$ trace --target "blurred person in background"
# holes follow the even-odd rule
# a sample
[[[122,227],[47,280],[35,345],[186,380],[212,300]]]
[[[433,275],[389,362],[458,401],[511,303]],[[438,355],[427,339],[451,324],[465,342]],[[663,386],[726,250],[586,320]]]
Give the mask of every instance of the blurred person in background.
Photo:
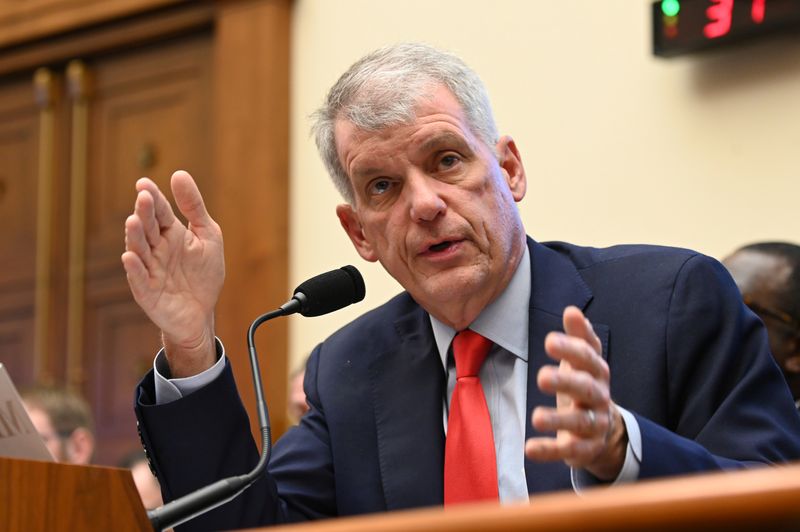
[[[21,395],[26,410],[38,432],[44,440],[55,461],[83,465],[91,463],[95,448],[94,423],[90,407],[83,398],[65,389],[55,387],[35,386],[23,391]]]
[[[134,482],[142,500],[144,507],[148,510],[156,508],[163,504],[159,482],[150,470],[146,455],[142,449],[136,449],[127,455],[120,461],[119,466],[131,470]]]
[[[797,406],[800,408],[800,245],[784,242],[759,242],[742,247],[724,259],[723,263],[732,275],[748,307],[761,318],[767,329],[771,351],[785,377]]]
[[[303,384],[307,359],[304,359],[302,363],[290,374],[289,379],[287,402],[287,412],[289,417],[290,423],[297,424],[305,413],[310,409],[306,401],[306,396],[303,388]]]

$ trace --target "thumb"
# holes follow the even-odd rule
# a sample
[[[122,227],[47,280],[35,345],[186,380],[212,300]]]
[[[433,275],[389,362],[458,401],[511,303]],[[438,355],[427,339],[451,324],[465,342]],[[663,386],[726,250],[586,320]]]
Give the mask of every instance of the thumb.
[[[185,216],[193,231],[200,236],[204,236],[215,224],[213,220],[208,213],[201,194],[192,176],[187,171],[179,170],[173,173],[171,180],[171,187],[176,204],[181,213]]]

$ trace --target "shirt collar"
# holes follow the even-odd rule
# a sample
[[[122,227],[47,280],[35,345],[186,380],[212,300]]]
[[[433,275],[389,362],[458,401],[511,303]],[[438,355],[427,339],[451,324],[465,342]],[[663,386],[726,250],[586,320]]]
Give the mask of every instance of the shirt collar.
[[[470,325],[469,328],[480,334],[514,355],[527,362],[528,356],[529,305],[531,289],[531,277],[530,254],[527,244],[524,248],[524,254],[510,282],[501,295],[488,305]],[[436,343],[444,368],[447,369],[447,356],[449,347],[456,333],[454,329],[429,315]]]

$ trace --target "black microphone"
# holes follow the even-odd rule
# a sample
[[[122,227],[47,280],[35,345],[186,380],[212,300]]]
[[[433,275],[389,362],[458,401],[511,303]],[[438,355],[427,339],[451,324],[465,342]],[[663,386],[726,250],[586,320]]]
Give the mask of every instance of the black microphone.
[[[281,307],[289,314],[297,312],[306,317],[311,317],[326,314],[362,300],[365,295],[365,286],[362,276],[354,266],[349,265],[316,276],[302,283],[295,289],[293,298]]]
[[[362,276],[355,267],[349,265],[316,276],[300,284],[294,291],[293,297],[278,309],[259,316],[249,327],[247,337],[259,422],[262,435],[262,451],[258,462],[251,472],[218,481],[147,512],[148,517],[154,529],[159,531],[179,525],[232,500],[258,480],[268,464],[271,451],[271,430],[254,340],[255,330],[264,322],[277,317],[298,313],[307,317],[322,315],[363,300],[366,291]]]

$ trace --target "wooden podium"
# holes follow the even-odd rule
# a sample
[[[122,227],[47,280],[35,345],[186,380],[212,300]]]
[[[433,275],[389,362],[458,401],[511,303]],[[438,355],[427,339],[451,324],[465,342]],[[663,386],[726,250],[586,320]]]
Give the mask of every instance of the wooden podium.
[[[0,530],[9,532],[94,531],[153,531],[129,470],[94,466],[80,466],[56,463],[6,458],[0,458]]]
[[[529,505],[503,506],[483,504],[450,509],[426,509],[330,520],[258,530],[274,532],[505,532],[539,531],[546,532],[625,531],[713,531],[718,530],[791,531],[800,530],[800,464],[731,472],[715,473],[636,483],[618,487],[592,489],[579,496],[569,491],[532,497]]]
[[[533,497],[528,505],[501,506],[494,504],[467,505],[447,510],[437,508],[396,512],[259,529],[265,532],[468,532],[514,532],[531,531],[554,532],[612,531],[737,530],[800,530],[800,464],[733,472],[723,472],[636,483],[618,487],[593,489],[580,496],[568,491]],[[79,530],[148,531],[152,530],[128,470],[0,458],[0,530],[11,532]]]

